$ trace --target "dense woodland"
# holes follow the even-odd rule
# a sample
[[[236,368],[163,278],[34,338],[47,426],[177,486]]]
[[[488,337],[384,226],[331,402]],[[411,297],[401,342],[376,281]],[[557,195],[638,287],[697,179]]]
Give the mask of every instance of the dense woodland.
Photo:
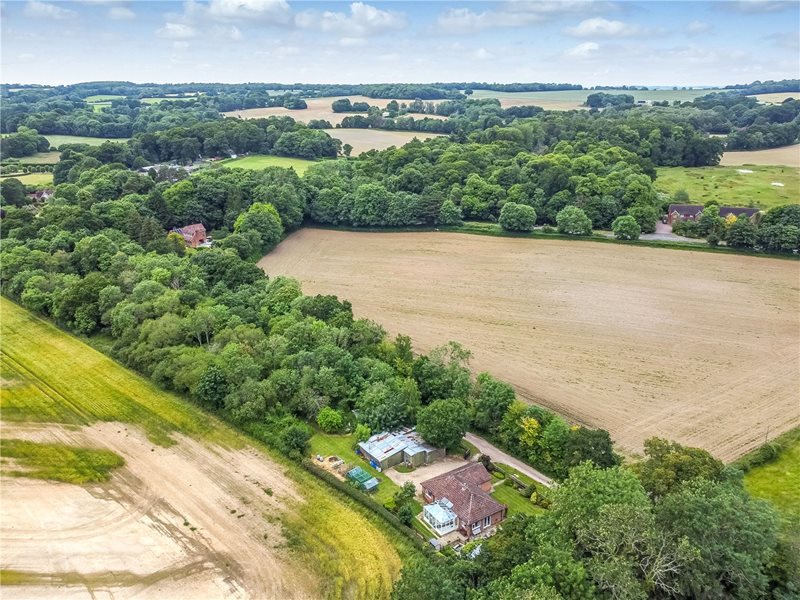
[[[338,140],[286,117],[250,120],[211,118],[211,99],[188,99],[144,107],[131,100],[91,114],[113,118],[126,109],[139,130],[129,142],[64,146],[55,171],[55,196],[35,207],[15,179],[2,180],[1,292],[76,333],[89,336],[114,357],[164,387],[184,395],[296,460],[307,455],[312,423],[327,431],[355,430],[358,435],[413,424],[429,442],[455,450],[466,430],[477,430],[503,448],[561,481],[558,489],[535,498],[547,511],[540,517],[515,516],[471,558],[428,556],[407,566],[393,593],[397,599],[773,598],[787,600],[800,594],[797,536],[767,503],[748,497],[739,473],[704,452],[657,439],[648,441],[643,460],[623,466],[606,431],[575,426],[547,410],[518,402],[512,387],[486,373],[472,374],[469,351],[452,341],[423,355],[414,352],[408,336],[389,337],[379,324],[354,317],[350,303],[332,296],[305,296],[295,279],[265,276],[254,261],[306,222],[363,227],[458,224],[463,219],[497,221],[508,231],[527,231],[539,223],[567,235],[585,235],[594,228],[612,228],[623,240],[651,230],[670,198],[654,192],[655,165],[716,164],[723,146],[700,125],[709,113],[757,128],[765,108],[726,95],[692,105],[519,115],[503,112],[495,102],[454,99],[454,122],[462,123],[453,135],[348,159],[319,161],[301,178],[293,170],[205,168],[191,175],[178,166],[142,167],[161,162],[189,163],[198,157],[260,152],[322,159],[340,154]],[[726,240],[730,246],[792,252],[800,245],[800,206],[770,210],[758,224],[745,219],[726,222],[712,204],[688,233]],[[57,100],[36,89],[39,111],[3,106],[17,120],[11,140],[2,144],[16,154],[44,148],[41,131],[16,126],[90,115],[79,100]],[[170,227],[201,221],[216,239],[214,248],[190,250]],[[770,112],[771,125],[797,124],[796,105],[785,104]],[[112,93],[126,88],[89,86],[67,93]]]

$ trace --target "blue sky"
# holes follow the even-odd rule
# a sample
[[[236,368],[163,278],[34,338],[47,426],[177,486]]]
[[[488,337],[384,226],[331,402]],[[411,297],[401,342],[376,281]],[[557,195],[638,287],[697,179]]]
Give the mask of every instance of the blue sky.
[[[1,0],[1,81],[6,82],[59,84],[95,80],[127,80],[139,82],[256,81],[343,83],[467,81],[552,81],[599,85],[712,85],[800,77],[800,2],[763,0],[692,2],[561,0],[474,2],[295,2],[286,0],[82,1]]]

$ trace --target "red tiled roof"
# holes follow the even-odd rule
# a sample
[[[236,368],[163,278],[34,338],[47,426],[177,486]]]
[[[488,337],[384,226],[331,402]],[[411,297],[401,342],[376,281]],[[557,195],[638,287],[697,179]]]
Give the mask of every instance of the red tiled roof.
[[[436,501],[446,498],[453,504],[453,509],[462,524],[469,527],[474,523],[503,510],[505,506],[495,500],[486,492],[480,488],[481,484],[491,481],[491,476],[481,463],[472,463],[459,468],[421,483],[422,488],[433,496]]]
[[[205,235],[205,227],[201,224],[192,224],[177,228],[181,233],[188,234],[192,235],[195,231],[199,231]]]

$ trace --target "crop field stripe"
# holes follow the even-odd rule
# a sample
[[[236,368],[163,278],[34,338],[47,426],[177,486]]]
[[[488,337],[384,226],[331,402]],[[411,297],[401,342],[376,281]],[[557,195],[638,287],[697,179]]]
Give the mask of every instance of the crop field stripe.
[[[168,434],[175,431],[202,436],[210,436],[224,445],[233,439],[228,429],[211,425],[209,419],[198,409],[185,401],[155,387],[152,383],[125,369],[121,368],[109,358],[21,308],[6,298],[1,298],[2,313],[1,327],[4,343],[4,351],[12,361],[12,367],[27,377],[33,377],[32,383],[44,393],[84,421],[121,421],[141,424],[154,442],[164,445],[175,443]],[[55,351],[61,359],[54,361],[51,354]],[[175,402],[164,402],[165,395]],[[40,367],[49,362],[47,369]]]
[[[59,406],[66,407],[69,414],[73,415],[77,418],[77,422],[84,423],[90,423],[90,415],[78,405],[65,396],[14,358],[10,352],[9,344],[6,343],[0,354],[4,371],[7,364],[30,385],[34,387],[43,396],[52,402],[54,407]],[[11,395],[10,389],[4,393]],[[0,403],[0,411],[2,410],[2,403]],[[5,417],[2,412],[0,412],[0,416]]]

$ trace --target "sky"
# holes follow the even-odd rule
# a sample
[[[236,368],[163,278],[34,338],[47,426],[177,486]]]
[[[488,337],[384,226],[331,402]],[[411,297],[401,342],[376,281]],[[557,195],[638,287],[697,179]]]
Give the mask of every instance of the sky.
[[[0,0],[0,82],[58,84],[105,80],[166,83],[199,82],[363,83],[460,81],[519,82],[561,82],[593,85],[710,86],[770,79],[800,78],[800,1],[747,0],[741,1],[697,1],[513,0],[509,1],[323,2],[276,0],[192,0],[180,1],[70,0]]]

